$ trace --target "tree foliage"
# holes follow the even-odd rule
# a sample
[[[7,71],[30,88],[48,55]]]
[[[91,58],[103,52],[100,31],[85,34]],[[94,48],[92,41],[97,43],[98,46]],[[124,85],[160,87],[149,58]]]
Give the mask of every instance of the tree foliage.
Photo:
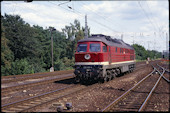
[[[16,59],[13,63],[12,61],[11,68],[10,75],[14,75],[25,74],[34,73],[34,71],[33,68],[35,68],[31,66],[26,59],[20,59],[22,60]]]
[[[32,27],[27,23],[18,15],[10,15],[6,14],[3,16],[1,15],[1,49],[1,71],[2,75],[11,75],[24,74],[42,72],[49,71],[52,65],[51,52],[51,37],[53,37],[53,53],[54,69],[56,70],[60,70],[71,69],[74,64],[74,53],[76,46],[77,41],[83,38],[84,38],[83,27],[80,26],[80,21],[76,20],[63,28],[61,32],[57,30],[51,32],[50,29],[51,27],[45,29],[42,27],[37,25],[33,25]]]
[[[145,50],[145,48],[143,46],[136,44],[131,45],[133,46],[135,50],[136,60],[145,60],[149,57],[151,59],[161,58],[161,52],[160,52],[153,50],[149,51],[151,50]]]
[[[11,68],[11,62],[13,61],[14,57],[13,53],[10,49],[8,45],[9,41],[5,36],[4,30],[5,30],[3,25],[1,23],[1,72],[3,76],[5,72],[8,76],[9,75],[9,71]]]

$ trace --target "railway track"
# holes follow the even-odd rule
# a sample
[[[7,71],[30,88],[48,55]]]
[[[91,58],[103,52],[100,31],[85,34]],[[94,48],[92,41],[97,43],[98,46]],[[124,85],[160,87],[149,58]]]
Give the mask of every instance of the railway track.
[[[146,111],[151,111],[162,112],[166,112],[170,110],[169,105],[169,99],[170,101],[169,94],[170,94],[169,91],[169,82],[163,78],[165,76],[166,78],[166,74],[169,74],[166,71],[165,72],[159,82],[159,83],[153,92],[153,93],[150,98],[144,110],[143,109],[144,113]],[[161,71],[163,71],[162,69]]]
[[[62,88],[49,92],[44,93],[36,96],[24,99],[11,103],[6,104],[1,106],[2,113],[3,112],[28,112],[30,110],[34,109],[34,108],[50,102],[55,101],[58,99],[71,94],[84,89],[85,87],[86,89],[86,86],[80,85],[69,85],[69,86]]]
[[[2,76],[1,80],[1,84],[12,83],[12,82],[25,81],[31,79],[39,79],[47,77],[58,76],[56,75],[66,74],[73,73],[73,70],[68,70],[66,71],[65,69],[64,71],[60,71],[50,72],[39,73],[31,74],[20,75],[16,75]]]
[[[162,69],[162,73],[155,67],[153,67],[153,71],[145,77],[135,85],[119,97],[113,101],[107,106],[103,109],[101,110],[102,112],[111,111],[143,111],[145,109],[146,105],[150,98],[152,94],[162,77],[166,70]],[[158,72],[158,74],[155,73]]]
[[[157,66],[158,66],[163,70],[165,70],[165,74],[161,76],[164,78],[163,79],[169,83],[170,82],[169,77],[169,70],[168,70],[161,66],[157,64]]]
[[[69,96],[70,95],[76,94],[81,92],[81,91],[85,92],[89,90],[90,89],[94,88],[101,85],[101,84],[84,85],[78,84],[71,84],[67,86],[53,91],[48,92],[32,97],[24,99],[14,102],[2,105],[1,104],[1,108],[2,112],[31,112],[35,110],[33,109],[36,109],[42,106],[47,105],[51,103],[56,102],[56,101]],[[103,83],[103,85],[108,83],[106,82],[107,83]]]
[[[62,98],[63,97],[68,96],[74,93],[76,93],[83,90],[91,88],[91,86],[78,85],[73,84],[69,84],[69,86],[67,87],[63,87],[63,88],[48,92],[41,94],[39,92],[39,95],[25,99],[20,100],[12,103],[8,103],[0,106],[3,112],[31,112],[35,109],[41,106],[48,105],[50,103]],[[121,102],[117,102],[116,104],[109,108],[111,109],[107,110],[106,108],[106,111],[122,111],[123,109],[127,111],[139,111],[139,106],[138,104],[138,109],[136,105],[136,110],[134,109],[129,105],[127,105],[133,109],[127,109],[123,107],[122,106],[125,106],[124,103],[129,103],[127,102],[123,102],[124,99],[120,99]],[[141,86],[141,90],[143,86],[142,85],[131,90],[134,94],[135,95],[130,97],[132,97],[136,96],[136,93],[140,93],[142,94],[147,92],[148,95],[149,91],[141,91],[140,88]],[[152,75],[152,73],[155,73],[157,71],[159,73],[155,67],[154,70],[149,74],[147,78],[149,78],[155,76],[154,84],[156,81],[160,76],[157,74]],[[121,103],[120,104],[122,108],[120,109],[115,109],[116,107],[114,106],[119,104],[117,103]],[[6,91],[4,89],[4,92],[13,91],[17,90],[17,87],[15,90],[11,90],[13,89]],[[22,87],[18,87],[18,89],[22,89]],[[133,103],[129,101],[132,106]],[[130,94],[126,94],[127,97]],[[162,74],[162,78],[163,76],[162,72],[160,72]],[[149,85],[151,86],[152,85],[153,87],[153,84]],[[27,86],[24,88],[28,87],[30,86]],[[104,109],[101,111],[105,111]],[[141,65],[144,66],[144,65],[145,64]],[[138,68],[141,69],[141,67]],[[164,74],[166,72],[165,70]],[[108,82],[104,83],[107,84],[107,83]],[[38,84],[41,85],[41,83]],[[141,96],[136,97],[137,98]],[[159,68],[161,69],[160,66]],[[163,71],[163,69],[161,70]],[[43,82],[42,84],[44,84]],[[95,85],[97,84],[93,84]],[[94,87],[96,86],[92,86]],[[134,101],[136,101],[135,99]],[[143,111],[142,109],[141,111]],[[145,109],[145,106],[144,107]]]
[[[12,91],[21,90],[26,88],[31,87],[38,85],[47,84],[51,82],[62,80],[67,79],[73,78],[75,76],[72,74],[65,74],[67,75],[57,76],[54,78],[55,77],[52,78],[39,81],[35,81],[21,84],[17,85],[19,84],[15,85],[9,87],[1,88],[1,93],[5,94],[11,92]]]

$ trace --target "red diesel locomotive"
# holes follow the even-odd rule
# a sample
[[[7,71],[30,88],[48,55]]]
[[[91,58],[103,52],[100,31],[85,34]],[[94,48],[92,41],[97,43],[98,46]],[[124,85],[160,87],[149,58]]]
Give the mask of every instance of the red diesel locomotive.
[[[88,38],[79,40],[77,45],[77,49],[75,55],[75,69],[74,73],[76,76],[76,80],[80,82],[92,80],[98,80],[104,82],[112,79],[121,73],[129,71],[131,72],[134,70],[135,66],[135,52],[133,47],[119,39],[113,39],[109,36],[107,36],[100,34],[97,34],[93,35]]]

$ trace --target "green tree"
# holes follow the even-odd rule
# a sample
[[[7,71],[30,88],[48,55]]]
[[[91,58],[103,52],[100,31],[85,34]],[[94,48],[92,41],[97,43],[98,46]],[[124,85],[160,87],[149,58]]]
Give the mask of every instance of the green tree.
[[[84,37],[84,28],[80,26],[80,22],[77,20],[74,21],[73,24],[71,23],[63,28],[61,33],[57,30],[51,33],[49,29],[50,27],[45,29],[42,27],[37,25],[33,25],[32,27],[27,23],[18,15],[11,15],[5,14],[3,17],[1,14],[1,29],[2,27],[1,36],[1,71],[3,75],[20,74],[24,74],[42,72],[48,71],[51,67],[51,35],[53,38],[53,43],[54,69],[56,70],[60,70],[71,69],[74,64],[74,51],[75,51],[78,40],[83,39]]]
[[[138,60],[146,60],[147,56],[147,52],[143,46],[136,44],[131,45],[133,46],[135,50],[136,58]]]
[[[37,56],[39,54],[38,51],[38,47],[39,47],[37,39],[33,37],[34,31],[30,26],[29,24],[24,22],[22,18],[19,17],[21,16],[15,15],[8,15],[6,13],[4,17],[2,17],[2,22],[5,28],[5,34],[6,38],[10,41],[9,43],[9,47],[12,51],[14,54],[14,59],[21,59],[25,57],[32,56]]]
[[[62,30],[65,35],[66,33],[66,37],[68,37],[67,47],[66,45],[67,52],[66,54],[70,60],[71,59],[75,56],[74,55],[75,51],[78,40],[83,39],[84,37],[83,26],[81,29],[80,23],[77,19],[75,21],[74,19],[74,24],[70,23],[70,26],[65,26],[64,30],[63,28]]]
[[[136,44],[131,45],[133,46],[135,50],[136,58],[138,60],[146,60],[149,56],[150,59],[161,58],[161,53],[157,51],[153,50],[149,51],[151,50],[146,50],[143,46]]]
[[[14,57],[13,53],[8,46],[9,41],[5,36],[4,30],[5,30],[3,25],[2,24],[1,22],[1,74],[4,75],[9,75],[9,72],[11,68],[11,62],[13,61]]]
[[[20,59],[22,60],[16,59],[13,63],[12,61],[11,68],[12,70],[10,72],[11,75],[15,75],[24,74],[34,73],[33,67],[30,65],[26,59]]]

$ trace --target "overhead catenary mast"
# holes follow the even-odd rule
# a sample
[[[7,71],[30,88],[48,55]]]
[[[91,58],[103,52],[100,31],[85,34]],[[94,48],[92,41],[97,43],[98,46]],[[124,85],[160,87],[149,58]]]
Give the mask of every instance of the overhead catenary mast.
[[[123,34],[121,34],[121,40],[123,40]]]
[[[87,15],[85,15],[85,38],[88,38],[88,32],[87,19]]]
[[[168,47],[169,42],[168,44],[168,34],[166,32],[166,49],[167,53],[169,48]]]

